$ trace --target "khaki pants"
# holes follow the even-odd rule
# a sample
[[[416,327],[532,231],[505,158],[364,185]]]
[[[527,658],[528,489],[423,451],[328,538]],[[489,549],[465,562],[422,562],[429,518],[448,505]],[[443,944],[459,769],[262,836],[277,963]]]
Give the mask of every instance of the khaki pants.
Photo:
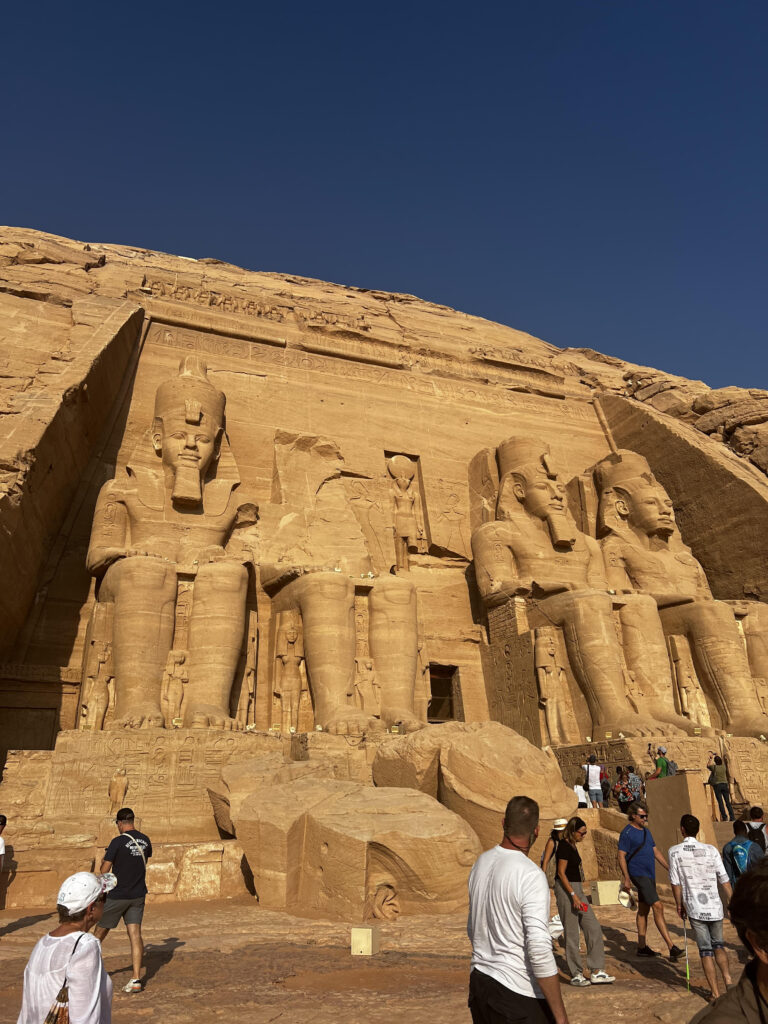
[[[557,908],[564,928],[567,966],[572,976],[582,973],[581,957],[579,950],[580,939],[579,928],[584,932],[587,949],[587,967],[590,972],[605,969],[605,958],[602,930],[590,906],[586,912],[576,911],[572,900],[558,878],[554,886]],[[581,882],[572,882],[570,884],[582,903],[586,903]]]

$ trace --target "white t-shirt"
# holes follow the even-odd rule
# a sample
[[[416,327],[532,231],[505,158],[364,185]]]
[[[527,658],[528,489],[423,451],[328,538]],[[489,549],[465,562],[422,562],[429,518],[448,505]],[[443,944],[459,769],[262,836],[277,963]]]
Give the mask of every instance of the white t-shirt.
[[[2,858],[5,852],[5,842],[4,838],[0,835],[0,858]]]
[[[468,882],[470,905],[467,929],[473,948],[471,967],[495,979],[510,990],[526,997],[544,998],[536,978],[554,976],[557,972],[548,925],[550,902],[549,887],[545,873],[522,852],[497,846],[482,854],[475,863]]]
[[[585,770],[588,784],[587,788],[591,790],[600,790],[600,765],[596,764],[586,764],[581,767]]]
[[[66,977],[68,982],[70,1024],[111,1024],[112,982],[103,967],[100,943],[92,934],[76,932],[56,937],[44,935],[34,947],[24,973],[23,1001],[17,1024],[42,1024]],[[73,957],[72,952],[78,937],[82,936]]]
[[[586,793],[582,785],[576,784],[573,788],[576,795],[579,803],[587,804],[589,801]]]
[[[719,895],[717,882],[728,883],[729,879],[719,852],[714,846],[701,843],[687,836],[682,843],[669,849],[669,876],[671,884],[682,886],[682,900],[689,918],[705,921],[718,921],[724,918],[723,906]]]

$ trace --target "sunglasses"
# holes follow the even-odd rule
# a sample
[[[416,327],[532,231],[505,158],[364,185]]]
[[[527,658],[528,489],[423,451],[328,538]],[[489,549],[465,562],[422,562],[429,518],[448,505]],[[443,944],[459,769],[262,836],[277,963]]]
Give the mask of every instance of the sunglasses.
[[[587,830],[586,828],[582,830],[578,830],[576,834],[582,836],[582,837],[586,835],[587,834]]]
[[[648,814],[641,813],[637,813],[636,816],[637,818],[645,820],[648,818]]]

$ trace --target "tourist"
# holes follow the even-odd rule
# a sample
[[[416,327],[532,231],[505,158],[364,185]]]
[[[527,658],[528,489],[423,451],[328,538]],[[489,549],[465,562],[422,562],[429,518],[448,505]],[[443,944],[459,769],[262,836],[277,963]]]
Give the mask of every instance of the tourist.
[[[734,838],[724,845],[722,852],[722,859],[731,884],[735,883],[740,876],[760,862],[763,856],[763,852],[758,843],[749,838],[747,823],[740,820],[733,823]]]
[[[557,848],[557,871],[554,889],[559,914],[565,933],[566,959],[568,968],[571,973],[571,985],[583,987],[592,984],[610,984],[616,979],[605,972],[605,958],[602,929],[585,897],[582,884],[583,878],[582,862],[577,847],[587,834],[587,824],[579,817],[574,817],[568,822]],[[587,967],[590,972],[590,979],[584,977],[579,950],[580,930],[584,932],[587,949]]]
[[[0,813],[0,872],[2,872],[4,864],[5,848],[5,841],[3,837],[3,833],[7,823],[7,817]]]
[[[711,786],[716,796],[722,821],[734,821],[734,815],[730,797],[730,791],[725,763],[719,755],[711,752],[707,764],[710,774],[707,784]]]
[[[114,882],[113,878],[101,878],[89,872],[78,872],[65,880],[57,896],[58,926],[39,940],[34,947],[24,972],[22,1005],[17,1024],[42,1024],[63,986],[68,986],[69,1024],[111,1024],[112,983],[103,966],[100,943],[88,932],[101,918],[107,891]]]
[[[592,807],[603,807],[603,794],[601,786],[601,769],[597,762],[596,754],[591,754],[588,759],[588,763],[581,766],[585,772],[584,788],[586,789]]]
[[[526,1024],[568,1024],[548,927],[550,894],[545,874],[527,856],[539,832],[539,808],[535,800],[518,795],[508,802],[503,821],[503,837],[501,843],[481,855],[472,869],[469,880],[469,913],[467,930],[473,948],[468,1003],[474,1024],[503,1024],[508,1021]]]
[[[764,854],[768,847],[768,841],[766,834],[765,823],[763,819],[763,811],[762,807],[756,806],[752,806],[749,813],[750,817],[747,823],[748,829],[748,837],[759,845]]]
[[[652,753],[651,745],[649,743],[648,748],[648,753],[655,765],[655,770],[651,773],[646,775],[646,779],[664,778],[668,776],[669,772],[668,762],[666,757],[667,749],[665,746],[658,746],[655,758]]]
[[[589,803],[586,791],[583,786],[577,783],[573,787],[574,792],[576,793],[578,803],[577,807],[585,809],[589,807]]]
[[[655,877],[655,867],[656,861],[668,871],[667,861],[657,848],[647,824],[648,814],[647,805],[642,801],[634,801],[627,809],[629,822],[620,835],[618,846],[618,858],[623,881],[622,888],[629,892],[632,885],[637,890],[638,898],[637,921],[638,941],[637,956],[652,957],[658,955],[647,944],[647,932],[649,913],[652,907],[655,924],[669,950],[670,959],[677,960],[684,952],[673,943],[666,924],[663,905],[656,890]]]
[[[739,878],[734,888],[729,907],[729,916],[742,943],[752,956],[736,985],[723,994],[713,1005],[705,1008],[693,1017],[689,1024],[764,1024],[768,1019],[768,859],[763,859],[758,865]]]
[[[628,806],[632,803],[635,798],[629,787],[629,773],[624,769],[617,769],[621,772],[613,788],[613,794],[617,801],[622,814],[626,814]]]
[[[146,892],[146,862],[152,855],[152,846],[148,837],[135,829],[134,812],[129,808],[121,808],[115,817],[119,835],[110,842],[101,865],[101,873],[113,871],[117,878],[117,884],[108,897],[102,918],[94,933],[102,943],[111,930],[124,918],[131,948],[132,977],[122,990],[129,993],[141,992],[140,978],[144,949],[141,930]]]
[[[643,781],[640,776],[636,774],[634,766],[630,765],[626,768],[628,776],[628,785],[634,800],[640,800],[644,798],[645,793],[645,789]]]
[[[679,823],[684,842],[669,848],[670,871],[669,875],[678,914],[683,920],[687,914],[699,952],[706,979],[710,989],[710,1001],[714,1001],[720,994],[716,966],[720,971],[725,989],[732,984],[723,935],[723,907],[718,890],[718,881],[729,901],[733,891],[717,847],[697,841],[696,837],[700,829],[700,820],[690,814],[684,814]]]
[[[552,830],[547,840],[539,862],[542,869],[546,874],[550,862],[562,837],[562,833],[568,823],[568,819],[562,818],[554,820]]]

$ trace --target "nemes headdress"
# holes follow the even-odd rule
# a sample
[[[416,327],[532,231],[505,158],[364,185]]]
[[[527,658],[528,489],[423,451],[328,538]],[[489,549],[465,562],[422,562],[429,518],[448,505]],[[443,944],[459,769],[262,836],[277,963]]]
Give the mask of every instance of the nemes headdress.
[[[158,388],[156,393],[154,414],[156,418],[183,416],[185,422],[192,425],[201,425],[213,431],[224,426],[225,395],[209,381],[207,374],[207,364],[195,354],[181,358],[178,375],[163,382]]]
[[[641,455],[635,452],[627,450],[620,450],[615,454],[611,454],[597,464],[595,468],[599,494],[603,494],[617,487],[626,486],[629,482],[639,480],[647,484],[652,484],[656,482],[647,460]]]
[[[546,472],[547,476],[554,477],[556,473],[552,465],[549,446],[540,441],[523,437],[511,437],[504,441],[498,446],[497,451],[500,479],[504,479],[507,474],[519,472],[532,465]]]

